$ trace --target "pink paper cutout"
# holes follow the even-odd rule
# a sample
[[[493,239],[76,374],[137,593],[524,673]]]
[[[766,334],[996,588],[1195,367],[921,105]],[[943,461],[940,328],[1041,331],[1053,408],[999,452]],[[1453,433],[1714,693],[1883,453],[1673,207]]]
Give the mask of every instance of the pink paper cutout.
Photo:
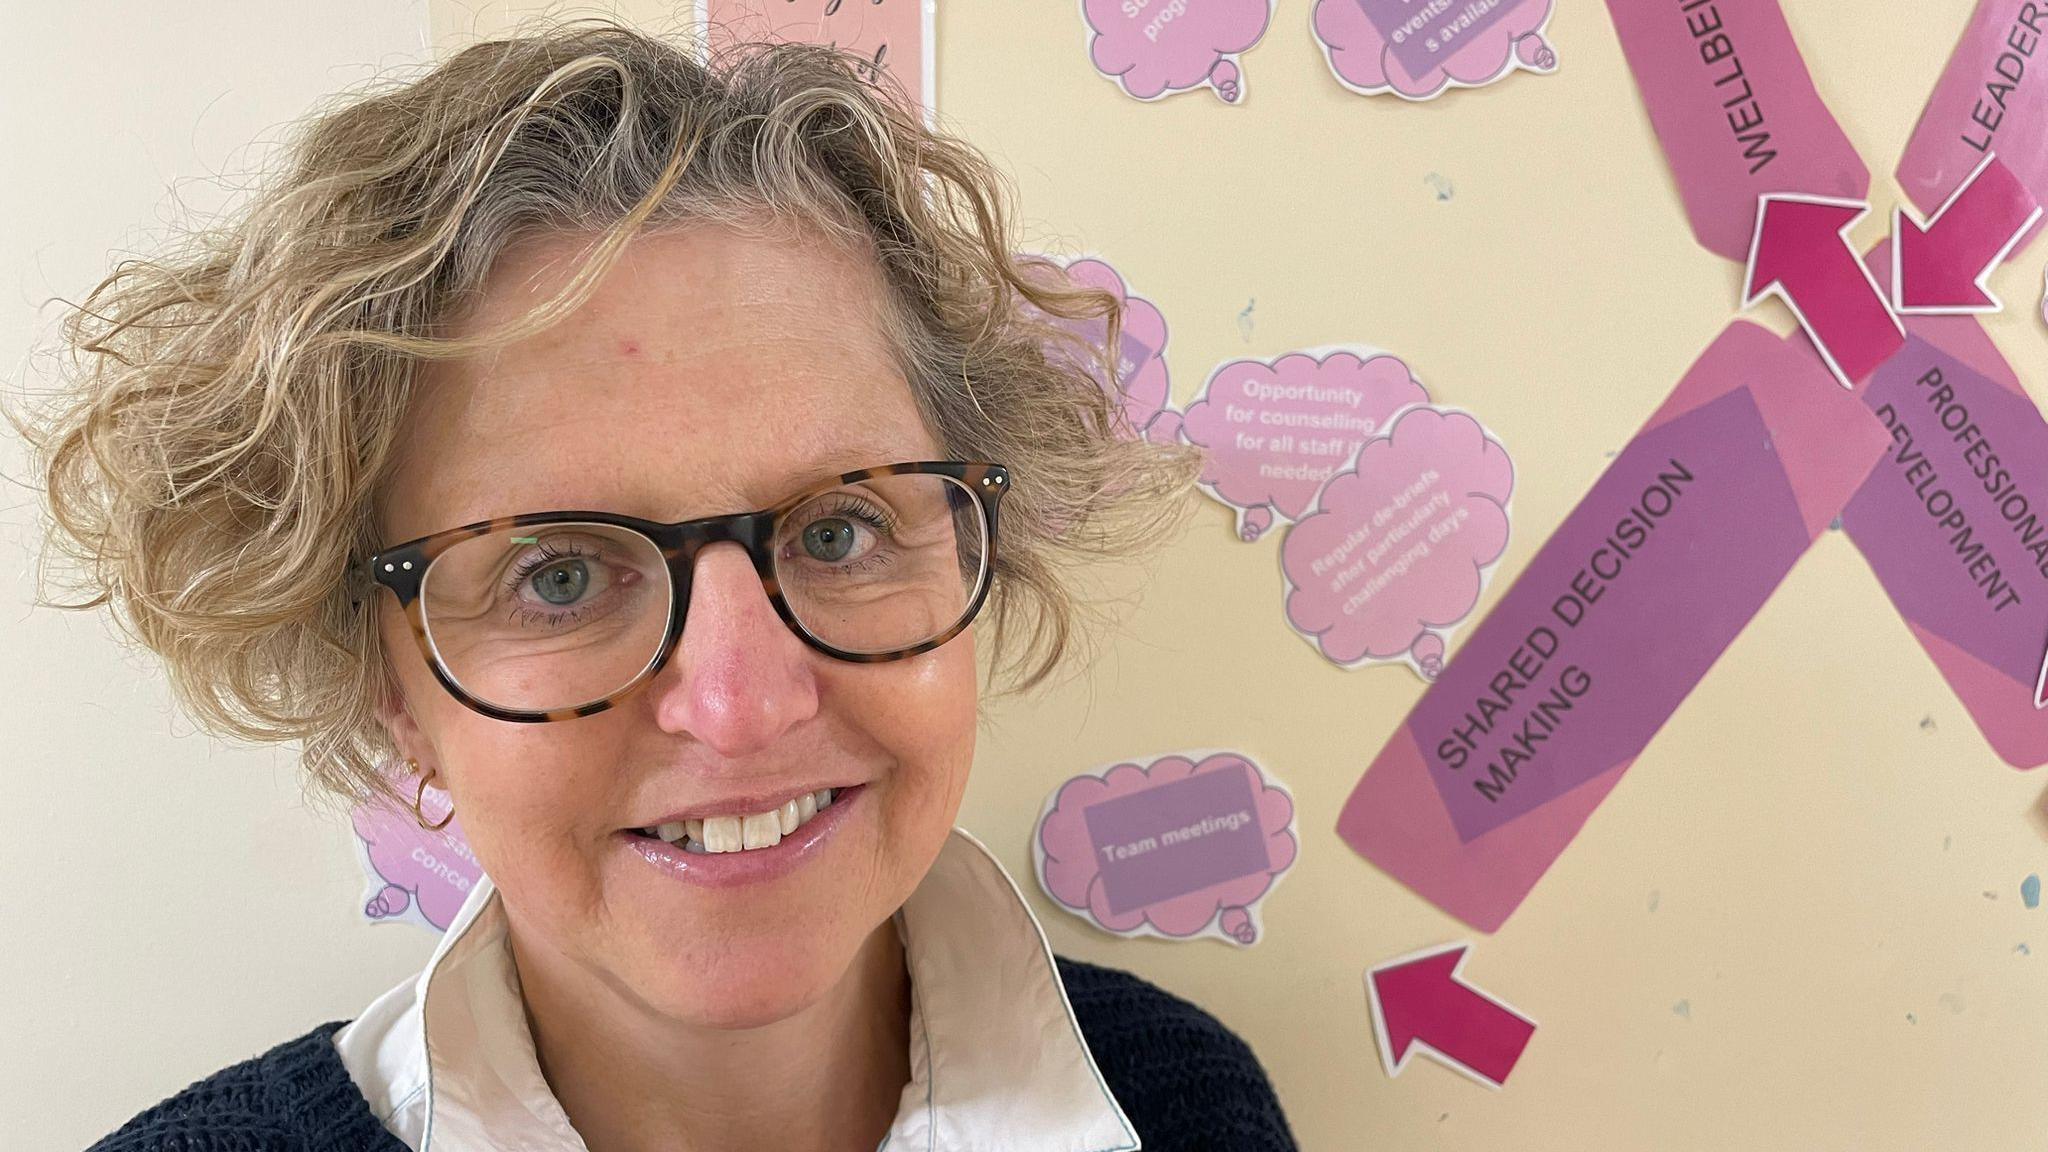
[[[1897,179],[1915,206],[1925,214],[1944,202],[1991,151],[2043,201],[2048,201],[2048,87],[2035,72],[2048,60],[2041,37],[2048,32],[2048,6],[2032,0],[1980,0],[1922,112],[1896,169]],[[2040,226],[2038,218],[2023,234],[2021,244],[2028,242]]]
[[[1058,271],[1074,285],[1107,290],[1121,302],[1121,329],[1115,382],[1104,380],[1098,361],[1084,360],[1080,366],[1120,400],[1127,426],[1117,429],[1128,438],[1140,437],[1162,445],[1179,442],[1180,415],[1171,408],[1170,372],[1164,355],[1168,340],[1168,327],[1162,312],[1148,299],[1130,292],[1123,277],[1106,261],[1093,257],[1077,259],[1062,267],[1050,257],[1027,257],[1034,266]],[[1107,335],[1106,322],[1051,318],[1051,322],[1081,339],[1088,347],[1100,349]],[[1069,355],[1071,350],[1055,346],[1051,351],[1054,355]],[[1043,316],[1027,304],[1028,311]]]
[[[1412,712],[1372,763],[1347,800],[1338,821],[1338,834],[1363,856],[1443,910],[1482,931],[1495,932],[1517,908],[1637,757],[1627,754],[1559,794],[1468,840],[1454,824],[1415,732]],[[1856,398],[1828,382],[1824,366],[1798,333],[1784,341],[1755,325],[1736,322],[1700,358],[1716,362],[1704,370],[1697,361],[1637,437],[1743,391],[1755,401],[1779,460],[1786,463],[1787,486],[1809,540],[1819,534],[1869,473],[1886,440],[1885,431]]]
[[[1312,16],[1312,29],[1333,75],[1346,87],[1365,95],[1389,92],[1409,100],[1431,99],[1451,87],[1475,87],[1495,83],[1517,69],[1546,74],[1556,71],[1558,56],[1542,34],[1553,8],[1553,0],[1497,0],[1442,8],[1442,19],[1435,18],[1438,6],[1409,4],[1402,0],[1318,0]],[[1484,24],[1462,37],[1455,32],[1459,22],[1485,5]],[[1446,26],[1454,29],[1449,43],[1440,39]],[[1427,52],[1409,51],[1409,45],[1421,45]],[[1426,64],[1415,59],[1424,53],[1430,58]]]
[[[1893,217],[1894,257],[1891,298],[1895,311],[1925,314],[1950,314],[2000,311],[2003,303],[1990,291],[1986,281],[2043,212],[2038,197],[1994,155],[1989,155],[1923,225],[1912,220],[1903,207],[1895,208]]]
[[[373,890],[364,900],[363,915],[372,922],[403,917],[411,908],[419,919],[436,930],[446,930],[483,871],[469,848],[457,819],[438,831],[423,829],[411,811],[380,800],[358,804],[351,812],[351,825],[363,848]],[[427,822],[437,822],[449,815],[451,805],[446,793],[429,787],[420,803]]]
[[[1772,295],[1786,302],[1840,384],[1851,389],[1899,350],[1905,340],[1904,326],[1891,311],[1883,288],[1855,252],[1847,232],[1869,210],[1866,202],[1771,194],[1760,198],[1741,302],[1745,309]]]
[[[1349,461],[1363,441],[1380,433],[1397,411],[1430,398],[1400,358],[1370,350],[1289,353],[1269,363],[1257,360],[1232,360],[1213,370],[1200,396],[1183,411],[1182,438],[1205,448],[1210,456],[1200,481],[1210,495],[1239,512],[1238,535],[1247,542],[1258,539],[1276,518],[1294,522],[1306,514],[1324,483]]]
[[[1748,259],[1760,195],[1790,193],[1854,200],[1867,198],[1868,170],[1818,95],[1776,0],[1723,0],[1688,10],[1674,4],[1608,0],[1607,7],[1650,119],[1676,181],[1695,237],[1708,250],[1738,262]]]
[[[2011,393],[2025,398],[2029,395],[2015,372],[1978,320],[1972,315],[1920,315],[1908,315],[1902,319],[1909,333],[1922,337]],[[1865,253],[1865,263],[1877,278],[1881,288],[1889,295],[1894,267],[1891,251],[1891,242],[1888,238],[1880,241]]]
[[[1634,761],[1624,761],[1508,825],[1468,843],[1461,843],[1410,729],[1403,725],[1374,761],[1345,804],[1337,826],[1338,834],[1371,862],[1440,909],[1482,932],[1495,932],[1519,906]]]
[[[1995,669],[1938,635],[1920,621],[1906,617],[1908,625],[1996,753],[2014,768],[2031,769],[2048,760],[2048,730],[2043,730],[2041,709],[2032,706],[2038,701],[2043,681],[2037,671],[2032,685],[2015,681],[2012,674]],[[1912,315],[1904,318],[1908,331],[2024,403],[2039,408],[1975,315]],[[1874,246],[1865,258],[1888,290],[1894,267],[1889,239]],[[2024,431],[2014,427],[2007,436]]]
[[[1417,953],[1378,965],[1366,972],[1366,983],[1378,1045],[1389,1077],[1398,1075],[1418,1051],[1496,1090],[1504,1085],[1537,1030],[1537,1024],[1502,1001],[1460,978],[1471,947],[1462,943]]]
[[[1126,935],[1156,935],[1179,940],[1207,934],[1244,946],[1258,939],[1256,907],[1294,863],[1299,849],[1293,829],[1294,805],[1291,796],[1247,757],[1234,753],[1218,753],[1162,756],[1147,764],[1121,762],[1100,775],[1082,774],[1063,783],[1049,799],[1034,835],[1034,859],[1041,886],[1058,904],[1105,931]],[[1264,845],[1264,869],[1137,908],[1116,910],[1086,815],[1091,807],[1164,789],[1202,773],[1243,773]]]
[[[1376,661],[1407,659],[1430,680],[1442,668],[1443,636],[1470,615],[1483,591],[1489,571],[1505,552],[1509,536],[1508,502],[1514,486],[1514,469],[1504,449],[1469,415],[1418,405],[1398,415],[1385,435],[1365,442],[1351,467],[1332,478],[1322,489],[1315,509],[1287,533],[1281,548],[1287,622],[1332,662],[1349,668]]]
[[[1089,54],[1096,69],[1135,99],[1150,101],[1197,88],[1208,87],[1225,103],[1239,104],[1245,96],[1245,80],[1237,58],[1263,38],[1273,10],[1273,0],[1082,0],[1082,17],[1090,33]]]
[[[2025,771],[2048,761],[2048,738],[2044,738],[2039,709],[2028,698],[2038,699],[2040,683],[2038,675],[2031,694],[2025,684],[2016,684],[2010,676],[1981,661],[1910,618],[1906,625],[1958,697],[1963,701],[1987,743],[2008,765]],[[2010,701],[2009,706],[1981,708],[1969,706],[1995,701]]]

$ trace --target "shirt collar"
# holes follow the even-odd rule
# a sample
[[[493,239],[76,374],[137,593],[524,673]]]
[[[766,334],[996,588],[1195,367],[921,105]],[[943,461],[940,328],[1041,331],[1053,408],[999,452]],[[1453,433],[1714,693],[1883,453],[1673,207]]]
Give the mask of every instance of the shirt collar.
[[[1063,1152],[1134,1152],[1141,1142],[1101,1076],[1072,1011],[1043,930],[1009,874],[978,839],[956,827],[923,881],[895,917],[909,967],[912,996],[910,1063],[912,1074],[882,1150],[1057,1149]],[[539,1069],[508,945],[506,914],[488,875],[477,883],[418,977],[387,994],[335,1040],[350,1070],[388,1126],[422,1152],[468,1152],[473,1149],[586,1152]]]

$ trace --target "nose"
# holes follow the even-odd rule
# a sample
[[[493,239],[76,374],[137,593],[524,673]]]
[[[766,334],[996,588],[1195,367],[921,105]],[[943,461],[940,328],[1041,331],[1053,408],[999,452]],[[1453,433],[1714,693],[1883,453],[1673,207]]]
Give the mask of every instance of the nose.
[[[739,757],[768,748],[789,729],[816,713],[819,698],[809,649],[779,618],[746,551],[734,542],[716,542],[696,556],[684,627],[677,650],[651,686],[657,722],[668,732],[689,733],[725,757]]]

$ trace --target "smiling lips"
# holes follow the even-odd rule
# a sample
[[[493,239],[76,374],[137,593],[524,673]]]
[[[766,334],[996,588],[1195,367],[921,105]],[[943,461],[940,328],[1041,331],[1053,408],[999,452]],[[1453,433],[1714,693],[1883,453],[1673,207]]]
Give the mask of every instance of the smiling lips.
[[[774,847],[832,804],[837,790],[829,788],[795,797],[776,809],[747,815],[723,815],[672,821],[651,827],[634,829],[638,835],[659,839],[693,854],[733,853]]]

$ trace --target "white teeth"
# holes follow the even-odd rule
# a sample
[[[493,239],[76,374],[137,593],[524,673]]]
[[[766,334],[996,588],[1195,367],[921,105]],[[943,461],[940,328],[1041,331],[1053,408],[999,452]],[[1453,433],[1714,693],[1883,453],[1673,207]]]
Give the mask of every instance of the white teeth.
[[[747,815],[742,822],[742,849],[748,849],[772,847],[779,843],[781,836],[778,819],[774,812]]]
[[[693,853],[727,853],[774,847],[835,802],[835,789],[822,789],[802,794],[771,811],[740,816],[726,815],[671,821],[645,831]]]
[[[703,842],[707,852],[718,853],[742,850],[742,823],[740,817],[730,816],[705,817],[703,823]]]

